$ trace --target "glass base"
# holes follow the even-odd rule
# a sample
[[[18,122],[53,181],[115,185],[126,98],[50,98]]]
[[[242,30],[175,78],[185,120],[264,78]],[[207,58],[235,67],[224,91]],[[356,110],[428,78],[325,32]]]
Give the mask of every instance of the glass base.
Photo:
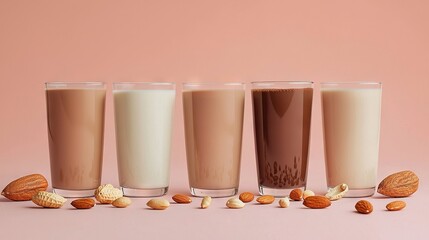
[[[236,195],[238,191],[238,188],[222,189],[215,190],[211,189],[201,189],[190,187],[190,191],[193,196],[200,197],[209,196],[213,198],[228,197]]]
[[[347,198],[354,198],[365,197],[369,197],[373,195],[374,195],[375,191],[375,187],[370,187],[372,188],[349,188],[348,192],[346,193],[344,197]],[[331,188],[332,187],[328,187],[328,192]]]
[[[133,197],[157,197],[162,196],[166,194],[168,190],[168,187],[157,188],[149,189],[139,189],[122,187],[121,188],[124,196]]]
[[[55,193],[63,197],[68,198],[76,198],[93,197],[94,195],[94,193],[96,189],[82,190],[69,190],[53,188],[53,193]]]
[[[272,195],[275,197],[285,197],[289,196],[289,193],[294,189],[300,189],[303,191],[305,190],[305,186],[301,187],[285,188],[271,188],[261,185],[259,187],[259,194],[262,195]]]

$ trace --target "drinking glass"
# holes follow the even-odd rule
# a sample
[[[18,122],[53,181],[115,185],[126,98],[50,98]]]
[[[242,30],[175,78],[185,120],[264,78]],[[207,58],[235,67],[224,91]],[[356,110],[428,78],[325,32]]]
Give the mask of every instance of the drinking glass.
[[[339,184],[347,183],[349,190],[345,196],[348,197],[364,197],[373,195],[375,190],[378,164],[381,108],[382,84],[377,82],[332,82],[332,83],[321,83],[321,92],[323,123],[326,175],[328,189],[332,188]]]
[[[313,83],[305,81],[267,81],[263,82],[252,82],[253,121],[258,179],[259,193],[262,195],[272,195],[281,197],[288,196],[291,189],[300,188],[304,190],[306,186],[309,152],[310,132],[313,90]]]
[[[175,84],[162,82],[129,82],[127,83],[113,83],[114,110],[116,131],[116,138],[118,171],[120,186],[125,196],[142,197],[160,196],[167,193],[169,184],[172,126],[175,102]]]
[[[105,105],[106,87],[104,83],[100,82],[49,82],[45,84],[46,90],[47,117],[51,175],[53,191],[65,197],[79,197],[92,196],[96,188],[100,185],[102,166]]]
[[[183,86],[183,105],[187,161],[188,173],[191,194],[195,196],[201,196],[222,197],[235,195],[238,189],[240,172],[240,165],[242,138],[244,103],[244,84],[240,83],[185,83]]]

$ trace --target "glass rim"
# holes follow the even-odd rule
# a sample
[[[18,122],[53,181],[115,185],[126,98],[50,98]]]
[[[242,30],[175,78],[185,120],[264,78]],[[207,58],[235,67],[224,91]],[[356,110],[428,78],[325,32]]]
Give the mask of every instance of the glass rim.
[[[176,83],[172,82],[153,82],[145,81],[143,82],[114,82],[111,84],[116,85],[144,85],[161,86],[167,86],[176,85]]]
[[[48,89],[102,89],[106,88],[106,85],[108,85],[104,82],[67,82],[63,81],[65,82],[45,82],[45,88]]]
[[[51,84],[56,85],[54,84],[67,85],[78,85],[82,84],[87,85],[104,85],[107,83],[103,82],[92,81],[86,82],[75,82],[59,81],[53,81],[51,82],[45,82],[46,85]]]
[[[189,87],[190,86],[211,86],[215,85],[226,86],[243,86],[247,83],[241,82],[183,82],[182,85],[185,86]]]
[[[299,85],[314,84],[314,82],[312,81],[302,81],[296,80],[292,81],[274,80],[270,80],[268,81],[254,81],[250,83],[253,85],[265,85],[282,84],[295,85]]]
[[[346,86],[355,85],[372,86],[382,86],[382,82],[377,82],[363,81],[359,81],[357,82],[321,82],[320,85],[325,86],[340,86],[344,85]]]

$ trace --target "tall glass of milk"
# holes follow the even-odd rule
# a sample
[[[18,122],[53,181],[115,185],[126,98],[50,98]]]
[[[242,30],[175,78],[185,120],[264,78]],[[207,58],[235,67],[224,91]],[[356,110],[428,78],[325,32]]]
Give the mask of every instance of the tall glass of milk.
[[[141,197],[158,196],[166,194],[169,184],[170,158],[173,116],[175,101],[175,83],[153,82],[130,82],[128,83],[113,83],[113,90],[116,140],[117,153],[118,173],[120,185],[124,195],[128,196]]]
[[[323,123],[324,141],[326,172],[328,189],[344,183],[350,187],[346,197],[359,197],[370,196],[374,194],[376,183],[379,152],[380,121],[381,113],[382,84],[377,82],[352,82],[336,83],[321,83],[321,92]]]

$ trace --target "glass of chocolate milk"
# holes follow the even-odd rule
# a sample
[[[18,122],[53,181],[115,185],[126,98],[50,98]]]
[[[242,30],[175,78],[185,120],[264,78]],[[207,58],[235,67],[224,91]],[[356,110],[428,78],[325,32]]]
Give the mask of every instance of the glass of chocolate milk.
[[[313,88],[313,82],[297,81],[269,81],[264,82],[252,82],[253,117],[256,157],[258,177],[259,193],[262,195],[287,196],[292,189],[298,188],[305,189],[306,185],[308,164]]]
[[[223,197],[235,195],[237,192],[239,184],[243,121],[244,103],[244,84],[240,83],[185,83],[183,86],[183,105],[187,161],[189,182],[191,194],[195,196],[200,196]]]
[[[345,197],[364,197],[373,195],[375,191],[378,163],[381,108],[381,101],[382,87],[381,83],[373,82],[346,82],[342,83],[321,83],[321,92],[324,138],[325,159],[327,183],[329,189],[337,185],[345,183],[349,186],[349,190],[346,194]]]
[[[125,196],[140,197],[147,197],[164,195],[167,192],[169,184],[170,161],[172,126],[176,92],[174,83],[154,82],[131,82],[127,83],[113,83],[113,91],[116,133],[117,158],[119,181],[122,190]]]
[[[95,189],[101,184],[101,178],[103,151],[103,142],[106,88],[104,83],[98,82],[79,82],[74,83],[70,82],[65,83],[61,82],[50,82],[45,84],[46,88],[47,117],[50,160],[51,176],[53,191],[65,197],[79,197],[92,196]]]

